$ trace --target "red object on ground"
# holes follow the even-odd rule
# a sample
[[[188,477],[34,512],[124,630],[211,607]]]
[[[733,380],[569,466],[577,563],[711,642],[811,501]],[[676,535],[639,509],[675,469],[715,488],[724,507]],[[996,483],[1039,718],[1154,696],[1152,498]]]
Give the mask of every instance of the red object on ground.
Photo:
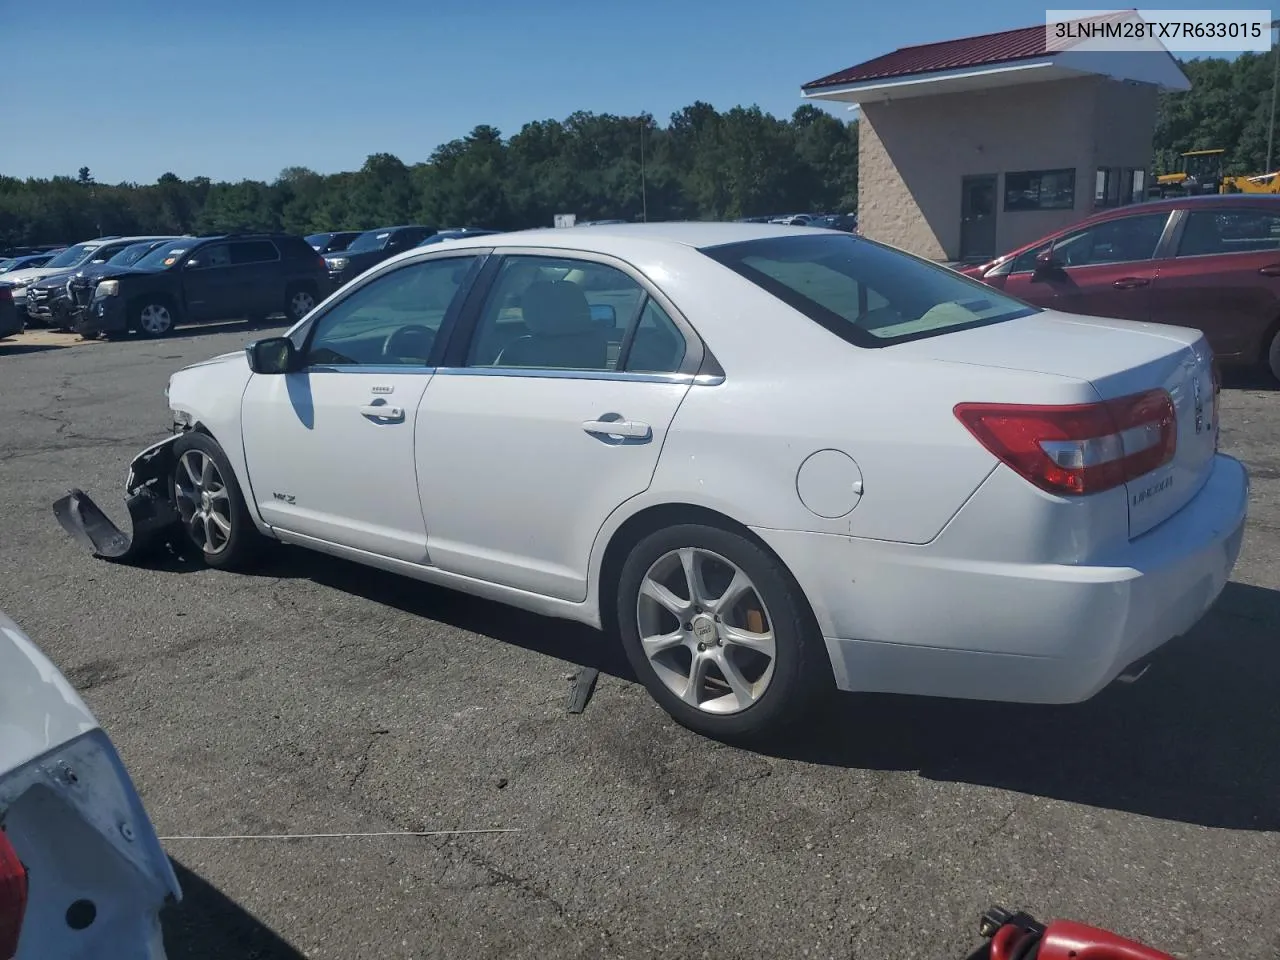
[[[1171,955],[1105,930],[1068,920],[1058,920],[1046,925],[1038,922],[1025,913],[1012,914],[1000,908],[992,908],[982,919],[981,931],[990,941],[972,955],[970,960],[1177,960]]]
[[[16,954],[27,903],[28,891],[27,873],[17,854],[2,830],[0,830],[0,960],[9,960]]]

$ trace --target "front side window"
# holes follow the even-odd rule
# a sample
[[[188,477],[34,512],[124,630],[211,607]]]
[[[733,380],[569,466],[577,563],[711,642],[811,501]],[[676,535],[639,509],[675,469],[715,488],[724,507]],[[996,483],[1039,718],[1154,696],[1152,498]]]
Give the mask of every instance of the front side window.
[[[970,327],[1005,321],[1037,312],[1037,308],[999,293],[989,286],[942,267],[852,235],[760,239],[704,249],[704,253],[749,280],[844,339],[861,346],[879,346]]]
[[[1280,249],[1280,216],[1261,210],[1247,209],[1219,210],[1193,210],[1189,212],[1177,252],[1178,257],[1260,252]]]
[[[189,267],[203,269],[224,267],[231,265],[231,259],[229,245],[225,244],[211,244],[194,252],[188,262]]]
[[[1148,260],[1154,257],[1169,216],[1167,212],[1118,218],[1064,234],[1053,245],[1055,259],[1067,267],[1097,265]]]
[[[534,256],[513,256],[504,261],[484,307],[469,350],[467,366],[604,371],[617,369],[626,332],[643,305],[646,293],[637,281],[615,267],[590,261]]]
[[[414,263],[388,273],[360,287],[328,310],[314,324],[305,354],[307,365],[400,365],[423,366],[427,364],[446,315],[476,259],[468,256]]]
[[[1075,204],[1075,169],[1059,169],[1054,170],[1011,172],[1004,175],[1005,196],[1004,211],[1073,209]]]

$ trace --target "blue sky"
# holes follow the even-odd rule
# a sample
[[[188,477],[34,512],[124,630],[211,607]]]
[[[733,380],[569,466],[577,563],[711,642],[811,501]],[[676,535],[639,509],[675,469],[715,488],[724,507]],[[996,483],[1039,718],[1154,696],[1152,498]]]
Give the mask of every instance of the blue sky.
[[[10,105],[0,146],[0,173],[22,177],[68,174],[87,164],[100,182],[153,181],[167,170],[184,177],[273,179],[285,166],[302,165],[325,173],[357,168],[373,152],[391,152],[411,163],[426,159],[436,146],[487,122],[509,136],[530,120],[562,118],[577,109],[633,115],[647,110],[663,124],[671,113],[699,99],[721,108],[754,104],[775,115],[789,115],[799,103],[800,84],[902,46],[1042,23],[1045,8],[1017,0],[877,2],[845,0],[545,0],[219,0],[197,5],[180,0],[63,0],[53,5],[0,0],[0,35],[5,41],[3,90]]]

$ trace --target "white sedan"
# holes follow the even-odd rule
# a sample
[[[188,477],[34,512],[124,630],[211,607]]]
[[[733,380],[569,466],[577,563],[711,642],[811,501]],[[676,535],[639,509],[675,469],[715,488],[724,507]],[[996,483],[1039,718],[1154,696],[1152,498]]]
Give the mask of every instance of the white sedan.
[[[289,332],[175,373],[167,397],[181,430],[134,464],[131,491],[155,477],[167,489],[185,531],[212,567],[251,564],[269,537],[560,618],[582,621],[617,637],[652,696],[681,723],[718,738],[764,734],[798,717],[829,688],[1057,704],[1087,699],[1198,621],[1225,585],[1241,546],[1249,483],[1241,463],[1218,452],[1217,377],[1205,338],[1195,330],[1068,315],[1035,308],[944,268],[849,234],[769,224],[676,223],[526,231],[416,249],[382,263],[332,295]]]

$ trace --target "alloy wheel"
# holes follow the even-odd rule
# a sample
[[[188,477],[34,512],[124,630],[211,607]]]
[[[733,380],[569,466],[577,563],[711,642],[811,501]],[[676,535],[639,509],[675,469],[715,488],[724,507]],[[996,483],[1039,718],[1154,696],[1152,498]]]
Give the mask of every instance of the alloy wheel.
[[[300,290],[295,292],[291,298],[290,305],[293,319],[300,319],[308,313],[315,306],[315,300],[312,294],[305,290]]]
[[[748,574],[727,559],[707,549],[687,547],[666,553],[652,564],[640,584],[636,613],[642,649],[657,676],[682,702],[707,713],[723,715],[739,713],[756,703],[764,694],[773,678],[776,650],[772,619]]]
[[[180,457],[175,475],[175,498],[183,525],[193,543],[207,555],[218,555],[228,547],[232,533],[232,515],[230,495],[225,481],[212,457],[202,450],[193,449],[187,451]]]
[[[144,332],[151,335],[161,335],[167,332],[173,325],[172,315],[169,309],[162,304],[148,304],[139,312],[139,325]]]

